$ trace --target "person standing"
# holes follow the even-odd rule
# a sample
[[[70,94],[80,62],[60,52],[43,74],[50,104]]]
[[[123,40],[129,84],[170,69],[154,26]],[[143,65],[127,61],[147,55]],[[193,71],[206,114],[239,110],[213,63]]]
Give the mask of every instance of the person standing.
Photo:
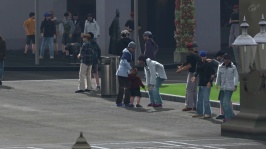
[[[159,48],[158,47],[158,46],[153,39],[152,34],[150,31],[146,31],[145,33],[144,31],[143,37],[145,41],[145,48],[144,55],[151,59],[151,60],[155,60],[156,58],[156,54]]]
[[[71,43],[72,41],[72,36],[74,32],[75,28],[74,24],[72,20],[72,15],[68,12],[67,11],[64,15],[65,18],[64,19],[62,24],[63,26],[63,31],[62,38],[63,48],[64,50],[66,45]],[[66,57],[67,56],[69,55],[69,51],[67,50],[65,50]]]
[[[51,14],[48,12],[44,13],[45,19],[42,21],[40,29],[41,33],[41,35],[43,38],[41,46],[40,55],[39,59],[43,59],[44,55],[44,52],[47,45],[48,43],[49,47],[50,59],[54,59],[54,38],[56,38],[56,27],[54,22],[52,21],[51,20]]]
[[[117,48],[117,44],[119,41],[121,37],[120,34],[120,28],[119,21],[120,13],[118,9],[116,10],[116,14],[109,28],[109,37],[110,35],[109,49],[108,53],[111,54],[115,55],[115,52]]]
[[[187,43],[188,54],[186,57],[186,63],[183,65],[178,67],[177,73],[182,73],[180,72],[188,70],[187,80],[186,89],[186,95],[185,104],[185,108],[182,109],[182,111],[187,111],[196,110],[197,90],[197,78],[193,83],[191,80],[196,70],[196,68],[199,58],[199,56],[194,52],[197,47],[197,44],[195,43],[189,43],[188,45]]]
[[[132,39],[134,39],[134,28],[135,30],[134,23],[134,12],[131,12],[130,15],[130,19],[128,20],[127,21],[125,24],[126,29],[129,31],[129,37]]]
[[[239,35],[239,14],[238,9],[239,9],[238,5],[234,5],[233,8],[233,12],[230,18],[229,23],[230,24],[231,24],[229,39],[229,47],[233,45],[232,44],[234,41]]]
[[[238,72],[236,66],[231,62],[231,58],[229,55],[225,55],[224,58],[224,62],[218,67],[216,83],[216,88],[218,91],[220,86],[219,98],[220,96],[220,101],[224,114],[225,117],[224,122],[230,119],[234,116],[233,110],[231,104],[231,99],[233,92],[237,90],[238,80]]]
[[[212,83],[215,73],[215,71],[212,63],[207,61],[207,52],[205,51],[200,51],[201,62],[198,62],[196,71],[191,79],[192,83],[196,81],[196,78],[199,74],[199,79],[198,83],[199,89],[198,93],[196,110],[196,114],[191,117],[196,117],[211,118],[211,111],[209,97],[210,99],[210,94]]]
[[[100,28],[98,24],[94,18],[93,17],[92,13],[89,13],[86,22],[85,20],[84,30],[84,34],[89,34],[87,33],[92,32],[94,35],[94,40],[97,42],[98,37],[99,39],[100,33]]]
[[[92,45],[90,41],[91,41],[91,36],[88,34],[84,34],[83,37],[83,42],[84,42],[82,46],[79,55],[78,53],[78,58],[81,59],[80,69],[79,74],[79,83],[78,90],[74,92],[76,93],[80,93],[89,92],[92,90],[91,75],[91,70],[93,63],[93,59],[94,51]]]
[[[2,85],[3,74],[4,70],[4,61],[6,58],[6,43],[1,34],[0,35],[0,85]]]
[[[54,21],[56,28],[56,37],[54,39],[54,49],[56,54],[60,53],[59,52],[58,40],[59,38],[60,33],[59,28],[59,24],[62,23],[62,20],[59,20],[56,16],[55,18],[55,14],[54,11],[50,11],[51,15],[51,20]]]
[[[115,55],[120,56],[122,55],[122,51],[126,48],[131,41],[133,41],[133,40],[129,38],[129,32],[127,30],[123,30],[122,32],[121,30],[121,38],[118,42],[116,48],[114,52]]]
[[[136,45],[133,41],[128,44],[128,46],[123,51],[118,68],[116,72],[116,76],[118,77],[119,88],[118,95],[116,100],[116,104],[118,107],[122,107],[123,105],[122,101],[123,101],[124,98],[124,105],[125,107],[129,107],[130,101],[130,82],[128,79],[128,75],[130,71],[132,68],[130,64],[132,62],[133,58],[132,54],[135,50],[136,49]]]
[[[34,12],[30,12],[29,15],[29,19],[28,19],[23,23],[23,27],[26,33],[26,43],[24,53],[25,57],[27,54],[27,52],[29,48],[30,43],[32,42],[32,54],[35,54],[35,14]]]
[[[78,15],[75,13],[73,14],[73,18],[74,28],[75,26],[74,31],[72,37],[72,42],[75,43],[79,43],[80,45],[81,41],[81,35],[83,30],[82,27],[83,29],[82,25],[83,27],[81,20],[80,20]]]
[[[146,82],[148,86],[148,90],[150,102],[151,103],[147,105],[149,106],[158,107],[162,107],[162,99],[160,95],[159,89],[162,84],[167,78],[164,67],[162,64],[156,61],[152,60],[146,56],[144,55],[140,55],[138,58],[138,62],[140,65],[144,65],[145,74]]]
[[[96,90],[100,90],[101,89],[100,86],[99,77],[98,70],[98,66],[101,61],[101,50],[99,46],[95,40],[91,40],[90,41],[91,42],[94,52],[93,62],[92,69],[93,77],[94,77],[96,84]],[[95,38],[94,37],[94,34],[91,32],[89,32],[89,34],[91,37],[91,39]]]

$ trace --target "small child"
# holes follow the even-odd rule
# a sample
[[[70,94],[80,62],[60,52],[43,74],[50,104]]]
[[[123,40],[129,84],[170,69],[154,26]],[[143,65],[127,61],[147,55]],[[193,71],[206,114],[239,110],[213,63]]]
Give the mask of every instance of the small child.
[[[132,68],[129,75],[128,74],[128,78],[130,83],[130,102],[129,107],[134,107],[134,100],[135,96],[137,98],[137,102],[136,107],[141,108],[142,106],[140,104],[141,93],[140,92],[140,87],[141,87],[146,91],[145,87],[142,82],[140,78],[137,75],[137,70],[136,68]]]

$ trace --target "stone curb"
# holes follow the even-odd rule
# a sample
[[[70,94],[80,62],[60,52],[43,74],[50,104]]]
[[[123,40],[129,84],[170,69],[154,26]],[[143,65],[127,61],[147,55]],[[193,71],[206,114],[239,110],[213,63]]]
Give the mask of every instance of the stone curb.
[[[160,94],[163,100],[178,102],[185,103],[185,96],[181,96],[166,94]],[[212,108],[213,107],[220,108],[220,102],[211,100],[210,103]],[[236,103],[233,103],[233,109],[239,111],[240,111],[240,104]],[[142,98],[143,97],[149,98],[148,93],[146,92],[141,91]]]

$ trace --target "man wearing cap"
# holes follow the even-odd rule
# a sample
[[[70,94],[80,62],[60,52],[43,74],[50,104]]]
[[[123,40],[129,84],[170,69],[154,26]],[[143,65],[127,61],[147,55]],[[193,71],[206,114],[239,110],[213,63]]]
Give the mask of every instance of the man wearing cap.
[[[238,72],[236,66],[231,62],[231,58],[229,55],[225,55],[224,58],[224,62],[218,67],[216,83],[216,88],[218,91],[220,86],[220,90],[219,95],[220,101],[224,114],[225,118],[224,121],[226,121],[232,118],[234,114],[233,111],[231,104],[231,97],[234,91],[236,91],[238,83]]]
[[[44,52],[47,45],[48,43],[49,47],[50,59],[54,59],[54,39],[56,36],[56,27],[54,22],[52,21],[51,20],[51,14],[48,12],[44,13],[45,19],[42,21],[40,29],[41,33],[41,35],[43,38],[41,46],[40,55],[39,59],[43,59],[44,55]]]
[[[121,58],[116,74],[118,76],[119,90],[118,95],[116,101],[116,105],[119,107],[123,106],[123,104],[122,102],[124,98],[124,106],[127,107],[129,106],[130,102],[130,88],[129,90],[130,84],[128,83],[130,83],[128,79],[128,75],[132,67],[130,65],[131,61],[132,63],[133,58],[132,54],[136,48],[136,45],[133,41],[128,44],[127,48],[124,49]],[[124,95],[125,93],[125,97]]]
[[[234,5],[233,8],[233,13],[231,15],[229,22],[229,24],[231,24],[229,39],[229,46],[232,46],[232,44],[234,41],[239,35],[239,18],[238,5]]]
[[[143,38],[145,41],[144,55],[151,59],[151,60],[155,60],[156,58],[156,54],[159,48],[158,47],[158,46],[153,39],[152,33],[149,31],[145,31],[143,35]]]
[[[0,85],[2,85],[2,81],[4,69],[4,61],[6,58],[6,43],[1,34],[0,35]]]
[[[207,61],[207,52],[205,51],[200,51],[201,62],[200,60],[197,65],[196,71],[191,79],[192,83],[196,81],[196,78],[199,74],[199,79],[198,83],[199,89],[197,99],[196,114],[192,116],[194,117],[200,117],[207,118],[211,118],[211,114],[210,101],[209,102],[211,88],[213,79],[214,79],[215,71],[212,63]]]
[[[196,86],[197,81],[196,79],[193,83],[191,80],[192,77],[196,70],[196,66],[198,62],[199,58],[199,56],[193,52],[195,51],[195,48],[197,48],[197,44],[195,43],[188,43],[187,46],[188,51],[188,55],[186,57],[186,63],[181,66],[178,67],[177,73],[182,73],[180,72],[188,70],[187,83],[186,87],[186,91],[185,108],[181,110],[183,111],[187,111],[196,110],[197,90],[197,84]]]
[[[163,65],[160,63],[151,59],[144,55],[140,55],[138,58],[138,62],[140,65],[144,65],[144,69],[145,73],[146,83],[148,86],[148,92],[150,101],[150,105],[149,103],[148,106],[155,107],[162,107],[162,99],[160,95],[159,89],[162,84],[167,78],[165,70]]]

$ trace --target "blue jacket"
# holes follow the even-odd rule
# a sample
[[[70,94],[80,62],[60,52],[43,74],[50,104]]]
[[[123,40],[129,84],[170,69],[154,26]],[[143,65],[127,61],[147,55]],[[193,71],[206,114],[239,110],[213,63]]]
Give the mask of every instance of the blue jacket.
[[[129,52],[127,48],[123,50],[123,54],[122,54],[118,69],[117,70],[116,75],[119,76],[124,77],[128,77],[128,75],[132,67],[130,66],[130,62],[131,62],[133,58],[132,59],[132,54]]]

